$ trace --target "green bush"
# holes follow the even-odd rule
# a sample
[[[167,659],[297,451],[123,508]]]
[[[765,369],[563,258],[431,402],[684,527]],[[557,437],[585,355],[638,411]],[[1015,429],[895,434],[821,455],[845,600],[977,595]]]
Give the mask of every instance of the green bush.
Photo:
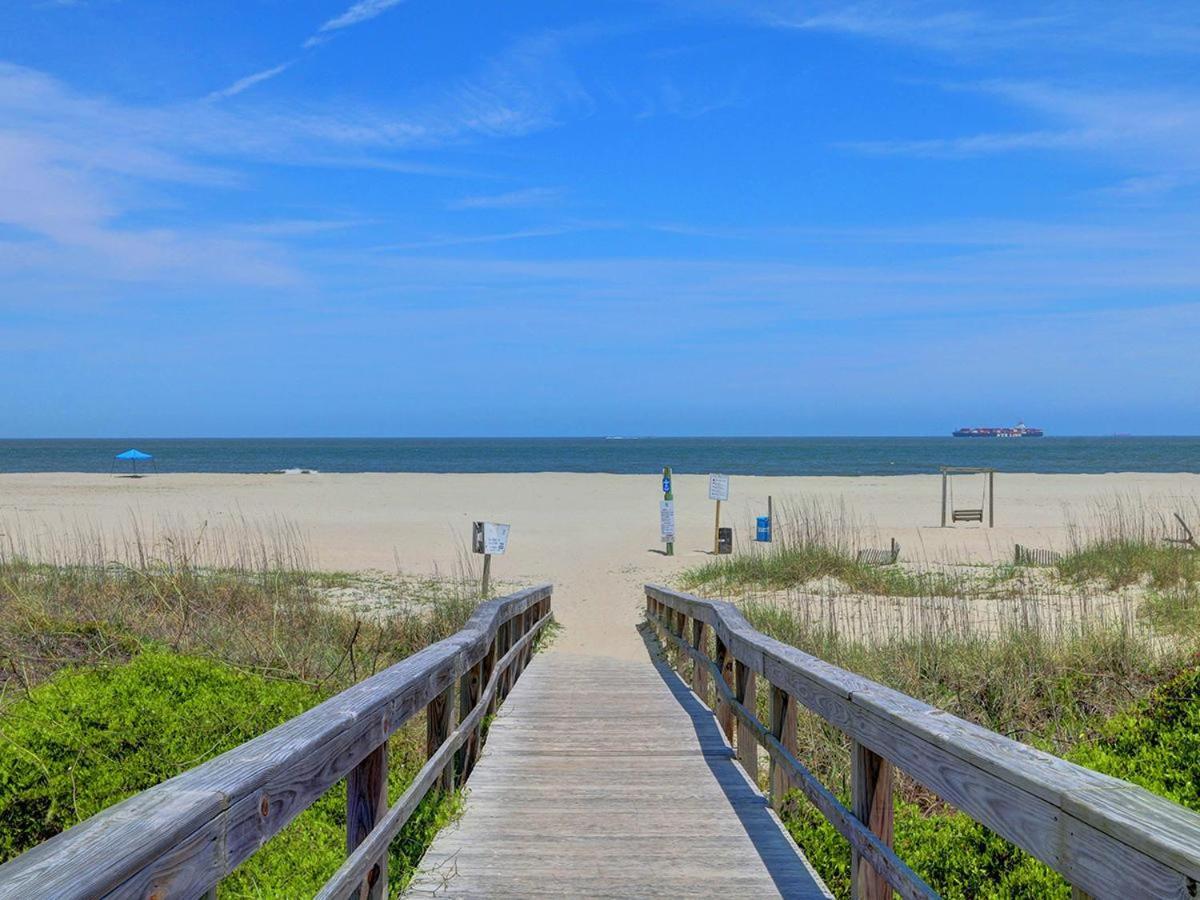
[[[271,680],[212,661],[149,649],[121,665],[63,670],[8,707],[0,720],[0,863],[119,801],[232,748],[305,711],[323,698],[307,686]],[[345,782],[335,786],[221,884],[221,897],[311,897],[345,858]],[[400,888],[436,832],[456,812],[459,799],[431,796],[421,805],[391,847],[390,864],[394,887]],[[422,750],[401,731],[392,740],[388,792],[394,801],[411,780],[421,762]]]
[[[210,661],[151,650],[138,655],[126,664],[100,668],[63,670],[10,707],[0,722],[0,738],[5,750],[0,756],[0,860],[9,858],[83,820],[111,804],[169,778],[239,744],[304,711],[320,699],[309,687],[270,681]]]
[[[985,898],[1070,898],[1070,887],[1054,871],[962,813],[927,815],[914,803],[898,801],[895,809],[894,844],[897,855],[946,900],[969,900]],[[797,794],[792,810],[785,820],[791,834],[836,897],[850,897],[850,873],[848,844],[818,811]]]
[[[1132,709],[1111,718],[1104,724],[1098,740],[1078,747],[1067,757],[1079,764],[1134,783],[1200,813],[1200,668],[1193,668],[1158,689]]]

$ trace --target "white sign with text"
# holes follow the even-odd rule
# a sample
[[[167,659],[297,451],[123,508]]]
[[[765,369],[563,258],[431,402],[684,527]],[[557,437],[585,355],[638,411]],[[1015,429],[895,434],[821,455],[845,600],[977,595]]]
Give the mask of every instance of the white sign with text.
[[[709,499],[717,501],[727,501],[729,498],[729,476],[724,474],[709,474]]]
[[[675,517],[674,502],[664,500],[660,502],[660,529],[661,541],[665,543],[673,543],[675,539]]]

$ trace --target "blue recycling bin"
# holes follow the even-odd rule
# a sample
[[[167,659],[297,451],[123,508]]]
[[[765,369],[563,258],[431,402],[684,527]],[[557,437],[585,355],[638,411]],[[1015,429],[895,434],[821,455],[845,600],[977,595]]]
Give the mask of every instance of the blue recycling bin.
[[[771,522],[770,517],[765,516],[761,516],[756,518],[756,535],[755,540],[758,542],[771,542],[772,538],[771,531]]]

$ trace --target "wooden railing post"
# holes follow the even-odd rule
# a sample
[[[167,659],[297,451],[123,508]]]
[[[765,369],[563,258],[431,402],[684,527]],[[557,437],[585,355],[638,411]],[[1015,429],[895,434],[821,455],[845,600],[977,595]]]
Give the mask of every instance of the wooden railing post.
[[[889,848],[893,846],[893,825],[894,813],[893,790],[893,768],[889,762],[858,742],[852,741],[852,813]],[[892,889],[880,873],[856,852],[851,850],[852,900],[892,900]]]
[[[693,691],[705,704],[709,703],[708,689],[709,677],[707,668],[699,659],[693,659],[691,686]],[[698,619],[693,619],[692,624],[691,644],[692,648],[707,656],[707,625]]]
[[[353,852],[368,835],[387,810],[387,788],[388,748],[386,740],[362,760],[347,776],[346,840],[347,854]],[[368,874],[360,896],[369,900],[380,900],[387,897],[387,856],[385,852],[375,863]]]
[[[781,688],[771,684],[770,723],[771,734],[782,744],[785,749],[794,754],[797,749],[797,714],[795,701]],[[796,785],[790,773],[776,763],[772,755],[769,776],[771,804],[777,812],[782,806],[784,795]]]
[[[498,643],[497,650],[497,660],[502,659],[511,647],[512,639],[512,627],[511,618],[499,626],[497,634]],[[512,668],[510,664],[501,674],[497,688],[498,702],[506,698],[512,685]]]
[[[758,739],[754,730],[739,718],[736,746],[737,757],[753,783],[758,784]],[[757,704],[756,694],[757,682],[754,670],[738,660],[735,665],[735,683],[734,688],[736,700],[755,715]]]
[[[460,724],[469,717],[474,707],[478,704],[485,679],[483,673],[485,662],[481,661],[467,670],[459,680],[459,707],[458,720]],[[457,768],[459,783],[464,783],[474,766],[478,756],[481,732],[478,727],[473,729],[457,755]]]
[[[727,687],[733,689],[734,677],[734,660],[720,636],[716,634],[715,639],[716,664]],[[732,746],[734,738],[734,716],[733,709],[724,699],[725,694],[717,690],[717,719],[727,739]]]
[[[426,709],[427,725],[427,758],[433,756],[449,736],[451,728],[454,698],[454,684],[452,684],[431,700]],[[438,789],[445,793],[454,789],[454,769],[452,761],[445,768],[436,783]]]

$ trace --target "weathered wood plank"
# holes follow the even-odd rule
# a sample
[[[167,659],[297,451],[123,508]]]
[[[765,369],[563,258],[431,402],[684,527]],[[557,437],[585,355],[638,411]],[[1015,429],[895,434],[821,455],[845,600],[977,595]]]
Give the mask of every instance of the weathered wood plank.
[[[739,760],[751,781],[758,784],[758,743],[755,731],[747,724],[739,720],[737,730],[736,752]],[[737,701],[750,710],[756,709],[757,699],[757,678],[752,670],[738,659],[735,665],[735,695]]]
[[[715,641],[716,656],[714,661],[717,669],[720,673],[725,685],[725,690],[717,690],[716,712],[718,721],[727,741],[732,745],[734,740],[734,717],[732,709],[725,698],[730,692],[734,683],[734,660],[723,641],[718,636]]]
[[[353,769],[347,777],[347,854],[351,854],[368,836],[387,809],[388,745],[385,741]],[[382,853],[372,864],[358,894],[364,900],[379,900],[387,896],[387,853]]]
[[[855,741],[852,745],[852,806],[855,817],[877,836],[883,845],[892,848],[894,815],[893,790],[893,771],[892,764]],[[886,878],[855,850],[852,850],[851,872],[853,900],[891,900],[892,890]]]
[[[414,896],[465,897],[562,896],[601,897],[824,897],[828,896],[759,792],[733,760],[712,714],[664,663],[601,660],[560,654],[543,654],[531,663],[493,724],[472,778],[464,817],[436,837],[409,892]],[[640,715],[644,700],[654,709],[652,719]],[[682,640],[690,645],[691,629]]]

